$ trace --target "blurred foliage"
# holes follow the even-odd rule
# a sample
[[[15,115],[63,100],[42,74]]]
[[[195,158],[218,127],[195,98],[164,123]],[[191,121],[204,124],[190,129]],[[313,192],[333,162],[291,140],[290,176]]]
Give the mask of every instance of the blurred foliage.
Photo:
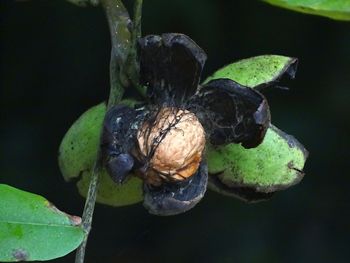
[[[93,5],[97,5],[99,4],[99,0],[67,0],[67,1],[77,5],[80,6],[87,6],[89,4]]]
[[[333,19],[350,21],[350,0],[316,0],[318,1],[312,0],[263,0],[273,5],[274,5],[296,11],[308,14],[318,15],[328,17]]]

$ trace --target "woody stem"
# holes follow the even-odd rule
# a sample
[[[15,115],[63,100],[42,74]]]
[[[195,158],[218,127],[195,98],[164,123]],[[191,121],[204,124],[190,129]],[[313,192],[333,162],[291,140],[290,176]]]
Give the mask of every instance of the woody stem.
[[[124,74],[124,66],[129,56],[130,44],[130,39],[131,35],[129,29],[131,23],[128,12],[120,0],[100,0],[101,3],[105,11],[109,25],[111,37],[111,42],[112,46],[111,50],[110,69],[110,93],[107,106],[107,110],[114,105],[118,104],[124,93],[124,88],[129,86],[127,77]],[[76,254],[75,263],[84,263],[85,254],[88,237],[91,229],[92,221],[98,189],[100,173],[102,169],[102,159],[100,147],[98,147],[96,158],[91,176],[88,193],[86,199],[82,219],[82,227],[84,230],[86,235]]]

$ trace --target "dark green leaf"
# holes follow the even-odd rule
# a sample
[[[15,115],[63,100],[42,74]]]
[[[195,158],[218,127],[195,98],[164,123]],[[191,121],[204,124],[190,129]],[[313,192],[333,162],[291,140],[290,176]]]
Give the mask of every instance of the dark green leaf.
[[[21,261],[48,260],[64,256],[78,247],[84,238],[84,230],[80,227],[81,219],[78,217],[69,215],[62,212],[43,197],[1,184],[0,187],[0,262],[6,262]]]
[[[303,13],[323,16],[334,19],[339,20],[343,20],[350,21],[350,0],[264,0],[264,1],[277,6],[296,11]]]

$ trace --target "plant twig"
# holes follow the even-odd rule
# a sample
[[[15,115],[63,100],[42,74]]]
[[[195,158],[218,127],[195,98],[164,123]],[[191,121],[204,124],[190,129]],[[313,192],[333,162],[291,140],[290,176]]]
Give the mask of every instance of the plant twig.
[[[145,88],[141,85],[139,83],[139,65],[137,57],[137,42],[139,38],[140,38],[142,33],[141,31],[142,11],[143,0],[135,0],[134,6],[133,21],[133,28],[131,34],[131,45],[127,62],[127,74],[129,78],[133,85],[144,98],[146,93],[146,92]]]
[[[128,28],[130,25],[130,19],[126,9],[120,0],[99,0],[105,10],[110,29],[112,46],[110,66],[110,93],[107,108],[108,109],[119,102],[123,95],[125,86],[129,85],[123,82],[122,69],[128,57],[130,45],[130,33]],[[95,163],[92,171],[88,193],[86,199],[82,220],[82,227],[86,233],[85,237],[76,254],[75,263],[83,263],[84,261],[86,247],[88,238],[91,228],[99,181],[99,176],[102,169],[102,159],[100,147],[98,147]]]
[[[86,200],[83,214],[82,219],[82,226],[86,234],[84,239],[82,243],[77,250],[76,255],[75,262],[78,263],[84,263],[85,251],[89,233],[91,229],[92,221],[96,199],[99,181],[99,178],[101,167],[100,157],[95,163],[91,177],[90,182],[88,193],[86,197]],[[100,151],[98,151],[97,155],[100,156]]]
[[[115,49],[112,47],[111,51],[110,66],[110,92],[108,101],[107,106],[107,111],[111,106],[115,105],[121,100],[124,93],[124,87],[126,86],[127,80],[126,78],[122,78],[121,70],[121,66],[119,63],[117,58]],[[123,79],[124,81],[121,80]]]
[[[133,19],[133,29],[131,33],[131,47],[129,51],[129,55],[128,59],[130,79],[138,80],[139,64],[138,66],[137,59],[137,42],[138,40],[141,36],[141,32],[142,6],[143,0],[135,0]]]
[[[127,77],[124,73],[124,66],[127,60],[129,52],[131,39],[131,35],[129,30],[132,24],[128,13],[121,0],[100,0],[101,3],[105,11],[109,26],[110,30],[111,40],[111,46],[110,73],[110,94],[108,104],[110,106],[117,104],[121,99],[123,95],[124,91],[124,87],[129,86],[129,81]]]
[[[142,10],[143,0],[135,0],[134,10],[133,19],[133,24],[132,39],[134,47],[134,48],[136,51],[137,39],[141,37],[142,33],[141,28],[142,14]]]
[[[109,26],[110,30],[111,38],[112,49],[114,50],[115,54],[118,64],[123,65],[125,62],[129,53],[130,39],[131,35],[130,31],[132,24],[127,10],[123,4],[121,0],[100,0],[101,3],[105,11]]]

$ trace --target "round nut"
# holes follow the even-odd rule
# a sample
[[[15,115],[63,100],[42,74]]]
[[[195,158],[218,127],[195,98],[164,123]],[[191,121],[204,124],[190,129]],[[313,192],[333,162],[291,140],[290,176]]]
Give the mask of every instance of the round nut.
[[[162,179],[166,181],[181,181],[193,175],[198,169],[202,156],[205,145],[205,132],[197,117],[192,113],[186,110],[178,109],[170,107],[165,107],[160,110],[152,124],[148,121],[144,122],[137,135],[140,152],[143,159],[149,158],[149,164],[144,178],[151,184],[158,184]]]

